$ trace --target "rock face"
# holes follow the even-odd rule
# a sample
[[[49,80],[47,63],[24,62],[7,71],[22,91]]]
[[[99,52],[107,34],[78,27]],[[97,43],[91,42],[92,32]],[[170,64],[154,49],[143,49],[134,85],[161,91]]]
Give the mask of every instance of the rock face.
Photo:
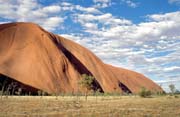
[[[35,24],[31,23],[11,23],[7,24],[1,24],[0,27],[0,73],[22,83],[38,89],[40,89],[49,93],[59,93],[76,92],[80,90],[78,84],[82,74],[88,74],[94,76],[95,80],[94,83],[94,87],[98,87],[104,92],[126,92],[137,93],[143,87],[144,87],[152,91],[163,91],[158,85],[144,76],[138,73],[128,70],[111,66],[104,63],[96,56],[92,52],[78,44],[74,42],[57,35],[51,33],[46,31],[39,26]]]

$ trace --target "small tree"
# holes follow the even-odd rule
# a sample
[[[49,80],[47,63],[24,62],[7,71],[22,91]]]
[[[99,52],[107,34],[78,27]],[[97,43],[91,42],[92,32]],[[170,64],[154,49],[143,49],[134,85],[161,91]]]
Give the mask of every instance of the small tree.
[[[42,91],[40,90],[37,91],[38,96],[42,96]]]
[[[8,82],[7,79],[3,81],[5,82],[2,83],[1,95],[1,99],[4,94],[5,88]]]
[[[92,82],[93,84],[94,78],[94,77],[86,74],[82,74],[82,78],[79,83],[81,86],[85,88],[85,98],[87,101],[87,95],[88,91],[92,89],[93,87]]]
[[[148,90],[144,87],[142,87],[139,93],[140,96],[146,98],[146,97],[150,97],[152,94],[153,93],[149,90]]]
[[[20,96],[22,92],[22,88],[20,88],[22,87],[18,88],[17,95],[19,95]]]
[[[176,89],[174,84],[170,84],[169,87],[172,94],[174,94]]]

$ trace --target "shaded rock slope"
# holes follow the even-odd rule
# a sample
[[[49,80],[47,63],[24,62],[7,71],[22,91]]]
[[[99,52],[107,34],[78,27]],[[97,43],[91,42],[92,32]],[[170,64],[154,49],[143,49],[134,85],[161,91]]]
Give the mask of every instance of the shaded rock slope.
[[[32,87],[38,89],[42,90],[50,94],[55,93],[62,93],[77,92],[81,89],[78,84],[82,74],[87,74],[93,76],[95,79],[94,83],[94,87],[101,89],[104,92],[120,92],[118,93],[126,92],[135,93],[139,92],[142,87],[144,87],[152,91],[163,91],[159,86],[152,81],[141,74],[125,69],[111,66],[104,63],[96,56],[92,52],[80,45],[72,41],[46,31],[39,26],[35,24],[31,23],[10,23],[6,24],[1,24],[0,27],[0,74],[4,75],[24,84]]]

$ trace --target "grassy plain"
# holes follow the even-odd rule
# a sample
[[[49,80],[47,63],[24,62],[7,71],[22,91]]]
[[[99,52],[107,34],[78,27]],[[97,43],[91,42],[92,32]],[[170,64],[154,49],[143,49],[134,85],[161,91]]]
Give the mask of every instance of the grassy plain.
[[[78,96],[42,96],[44,97],[38,96],[14,96],[2,97],[0,100],[0,117],[29,117],[33,116],[42,117],[94,117],[180,117],[180,97],[179,95],[177,96],[156,96],[149,98],[142,98],[138,96],[89,96],[87,101],[86,101],[84,96],[76,97]]]

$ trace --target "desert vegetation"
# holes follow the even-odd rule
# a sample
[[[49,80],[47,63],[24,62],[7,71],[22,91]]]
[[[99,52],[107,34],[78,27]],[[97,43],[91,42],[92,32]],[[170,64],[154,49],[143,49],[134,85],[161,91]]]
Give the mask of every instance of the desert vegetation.
[[[151,91],[146,89],[147,88],[142,87],[139,93],[140,96],[146,98],[144,97],[149,97],[153,94],[152,93]]]
[[[121,94],[119,93],[107,93],[103,92],[97,85],[94,77],[86,74],[82,74],[82,78],[78,82],[79,87],[84,89],[84,92],[75,93],[77,94],[71,93],[49,94],[41,90],[36,89],[32,89],[32,87],[28,87],[14,80],[8,78],[4,76],[1,76],[0,93],[1,93],[0,104],[0,117],[18,116],[43,116],[47,117],[52,116],[52,117],[57,116],[79,117],[90,116],[88,117],[101,116],[124,116],[126,117],[131,116],[135,117],[146,116],[180,116],[180,96],[177,91],[175,85],[171,84],[169,88],[171,92],[166,94],[161,92],[159,93],[154,93],[144,87],[142,87],[138,94],[133,94],[129,92]],[[32,92],[28,92],[30,88]]]
[[[88,96],[87,101],[85,100],[84,96],[80,96],[79,95],[78,100],[76,96],[44,96],[43,97],[39,96],[15,96],[5,97],[1,98],[0,103],[0,116],[40,116],[47,117],[52,116],[52,117],[56,116],[79,117],[90,116],[88,117],[101,116],[111,116],[109,117],[123,116],[127,117],[129,116],[134,117],[149,116],[147,117],[156,116],[168,117],[171,116],[176,117],[180,116],[180,96],[176,94],[176,97],[171,95],[161,96],[153,96],[150,98],[143,98],[139,96],[134,95],[124,96],[101,95],[100,97],[100,95],[96,97],[94,96]]]
[[[79,117],[85,117],[83,116],[92,117],[104,116],[117,117],[115,116],[136,117],[146,116],[150,117],[157,116],[167,117],[171,116],[176,117],[180,116],[180,95],[170,92],[169,94],[161,93],[155,94],[146,89],[143,86],[141,90],[138,94],[113,94],[98,92],[99,91],[92,92],[88,92],[91,88],[93,78],[89,76],[84,75],[80,83],[83,87],[88,89],[87,92],[78,95],[70,94],[63,94],[47,96],[43,92],[39,90],[36,96],[24,95],[18,96],[20,95],[2,95],[0,101],[0,117],[8,116],[35,116],[52,117],[56,116]],[[173,88],[175,91],[175,86]],[[171,85],[169,88],[171,89]]]
[[[167,117],[171,116],[176,117],[180,116],[180,96],[174,84],[168,85],[171,92],[166,94],[161,92],[159,93],[154,93],[147,89],[142,87],[138,94],[126,93],[121,94],[117,93],[105,93],[100,90],[102,89],[94,88],[95,84],[94,77],[86,74],[82,74],[82,79],[78,83],[80,87],[84,89],[84,92],[79,92],[78,94],[68,93],[63,93],[52,95],[46,93],[46,92],[36,89],[36,93],[26,92],[24,89],[24,84],[23,86],[16,81],[13,81],[9,79],[5,79],[1,81],[0,88],[1,92],[0,105],[0,117],[8,116],[43,116],[47,117],[52,116],[52,117],[57,116],[79,117],[90,116],[88,117],[101,116],[123,116],[127,117],[129,116],[134,117],[149,116],[158,116]]]
[[[0,110],[0,117],[8,116],[40,116],[47,117],[52,116],[52,117],[56,116],[79,117],[90,116],[88,117],[101,116],[107,116],[114,117],[118,116],[133,117],[149,116],[147,117],[156,116],[168,117],[171,116],[176,117],[180,116],[180,95],[175,93],[170,92],[170,94],[160,93],[155,94],[143,87],[138,94],[133,94],[129,93],[123,94],[115,94],[117,93],[112,94],[100,92],[99,90],[93,90],[92,82],[93,83],[93,76],[83,75],[79,83],[85,90],[85,93],[73,94],[47,95],[44,91],[38,90],[36,96],[29,95],[25,95],[21,93],[19,95],[11,93],[4,93],[3,90],[8,88],[2,88],[7,86],[1,84],[1,89]],[[174,85],[169,86],[170,90],[177,91]]]

